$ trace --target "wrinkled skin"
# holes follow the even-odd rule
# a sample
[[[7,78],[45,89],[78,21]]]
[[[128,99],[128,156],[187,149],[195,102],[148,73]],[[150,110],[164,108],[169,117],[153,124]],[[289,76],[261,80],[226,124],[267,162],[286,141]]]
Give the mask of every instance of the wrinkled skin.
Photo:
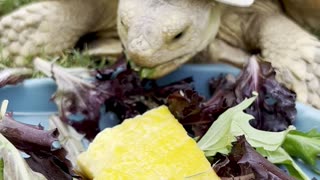
[[[139,66],[150,68],[156,68],[155,78],[162,76],[175,69],[188,60],[198,52],[204,49],[214,38],[218,30],[220,14],[220,7],[211,0],[203,0],[199,1],[195,0],[162,0],[144,0],[142,4],[140,0],[121,0],[119,5],[118,16],[118,29],[120,37],[131,60]],[[166,19],[159,15],[165,12]]]
[[[304,103],[307,103],[319,108],[320,104],[319,76],[320,43],[318,39],[307,31],[301,27],[311,30],[311,24],[313,29],[320,29],[320,26],[314,23],[314,19],[320,14],[320,5],[316,0],[300,1],[286,1],[282,2],[285,8],[289,4],[294,4],[296,11],[292,7],[290,15],[292,19],[296,20],[295,15],[302,12],[307,13],[303,16],[297,16],[304,21],[294,21],[285,16],[280,2],[269,0],[262,1],[257,0],[250,8],[239,8],[227,7],[224,11],[218,36],[214,42],[210,44],[210,48],[211,59],[220,61],[221,59],[232,63],[240,65],[246,62],[250,54],[255,53],[259,53],[263,60],[270,62],[277,72],[277,80],[284,84],[290,89],[294,90],[297,94],[297,100]],[[295,22],[310,22],[310,27],[308,28],[307,23],[300,26]],[[309,10],[312,5],[313,9]]]
[[[51,0],[31,4],[21,8],[3,17],[0,22],[0,43],[2,47],[2,57],[14,60],[16,65],[23,66],[28,65],[29,62],[24,59],[27,57],[34,57],[42,54],[55,55],[59,54],[67,49],[71,49],[83,35],[90,33],[96,33],[98,38],[89,43],[89,47],[94,47],[97,45],[101,44],[101,40],[112,40],[112,38],[117,37],[116,26],[118,0],[96,0],[92,1],[82,0]]]
[[[28,56],[36,56],[42,53],[53,54],[58,54],[65,50],[73,47],[81,36],[90,33],[96,33],[98,38],[88,43],[89,52],[106,54],[121,51],[121,43],[125,48],[128,56],[135,64],[145,68],[152,68],[156,70],[151,77],[158,78],[176,69],[200,51],[207,50],[209,61],[223,61],[242,66],[251,54],[259,53],[264,60],[271,62],[276,69],[278,80],[297,93],[299,101],[320,107],[320,92],[319,88],[320,70],[319,62],[320,48],[319,40],[309,32],[316,32],[320,29],[318,21],[320,5],[316,0],[284,0],[280,2],[275,0],[256,0],[251,7],[238,7],[230,6],[210,0],[118,0],[96,0],[92,1],[82,0],[50,0],[27,6],[4,17],[0,22],[0,42],[3,47],[3,56],[11,58],[18,64],[25,65],[24,58]],[[116,41],[118,34],[122,42]],[[286,15],[290,16],[290,20]]]

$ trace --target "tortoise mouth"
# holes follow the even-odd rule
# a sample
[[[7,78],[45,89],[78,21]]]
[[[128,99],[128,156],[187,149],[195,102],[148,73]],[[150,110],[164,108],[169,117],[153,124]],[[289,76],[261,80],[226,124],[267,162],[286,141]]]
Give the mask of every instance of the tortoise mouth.
[[[190,59],[191,59],[192,55],[193,54],[189,53],[177,57],[173,59],[157,65],[150,68],[148,67],[138,66],[133,62],[131,62],[131,64],[134,70],[139,72],[140,76],[144,78],[155,79],[159,78],[168,74],[176,69],[186,62]]]

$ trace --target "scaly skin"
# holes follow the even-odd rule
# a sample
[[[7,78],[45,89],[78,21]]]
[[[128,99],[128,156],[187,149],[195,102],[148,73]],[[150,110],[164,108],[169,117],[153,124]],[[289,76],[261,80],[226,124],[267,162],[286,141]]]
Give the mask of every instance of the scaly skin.
[[[257,0],[254,5],[248,8],[244,8],[225,6],[222,9],[222,18],[217,40],[211,43],[209,49],[216,59],[230,60],[234,64],[243,64],[253,52],[260,51],[263,59],[272,63],[278,72],[277,79],[291,89],[297,92],[297,99],[301,102],[308,103],[320,108],[320,103],[319,78],[314,74],[320,74],[317,72],[318,64],[317,60],[320,51],[319,41],[313,36],[285,16],[279,2],[272,0]],[[205,46],[198,45],[200,41],[205,41],[207,37],[211,38],[215,33],[205,31],[199,22],[203,22],[208,26],[210,20],[206,20],[207,15],[203,12],[214,11],[209,5],[205,6],[203,3],[209,3],[209,1],[182,1],[177,0],[173,5],[169,2],[156,0],[150,0],[139,3],[142,0],[122,0],[119,5],[120,23],[118,23],[119,34],[124,44],[131,59],[137,64],[144,67],[156,67],[157,70],[153,77],[159,77],[175,69],[186,60],[178,62],[177,58],[186,52],[191,54],[186,57],[188,59]],[[186,31],[183,38],[176,42],[173,37],[180,32],[184,32],[182,23],[191,19],[192,28],[196,27],[199,33],[194,33]],[[160,26],[164,29],[174,26],[173,35],[169,35],[165,32],[155,32]],[[122,13],[125,14],[124,17],[131,17],[121,23]],[[168,18],[163,18],[159,13],[166,12]],[[172,18],[171,12],[174,12],[175,16],[179,18],[178,21]],[[169,48],[179,43],[179,47]],[[220,49],[215,48],[219,41]],[[306,3],[313,3],[309,1]]]
[[[95,32],[111,30],[115,31],[116,23],[117,0],[97,0],[93,1],[81,0],[52,0],[32,4],[22,8],[2,18],[0,22],[0,41],[2,48],[2,54],[3,58],[10,58],[14,60],[17,65],[24,66],[26,61],[24,59],[29,56],[33,57],[42,54],[58,54],[65,50],[73,47],[82,35],[92,32]]]
[[[56,54],[66,49],[73,47],[76,41],[83,35],[90,32],[108,33],[114,36],[115,30],[115,21],[117,16],[117,27],[119,36],[130,59],[141,67],[156,68],[152,78],[160,77],[174,70],[199,52],[207,48],[212,61],[222,60],[241,65],[247,61],[249,56],[254,53],[259,53],[263,60],[271,62],[278,72],[277,79],[298,94],[299,101],[320,107],[320,92],[319,88],[320,70],[319,62],[320,48],[319,40],[304,29],[315,31],[320,29],[318,21],[320,6],[315,0],[284,0],[280,3],[275,0],[257,0],[250,8],[242,8],[223,5],[212,0],[120,0],[118,9],[116,13],[117,0],[101,0],[90,1],[84,0],[52,0],[28,6],[3,18],[0,22],[0,41],[4,46],[4,55],[11,57],[18,63],[23,61],[23,57],[30,55],[35,56],[42,52],[49,54]],[[282,7],[284,7],[292,19],[287,18]],[[307,11],[308,7],[313,7],[313,11]],[[215,35],[220,25],[218,36]],[[228,0],[232,2],[240,2],[235,0]],[[294,20],[302,26],[296,24]]]
[[[203,0],[199,1],[193,0],[175,0],[173,1],[163,0],[138,0],[120,0],[118,15],[118,29],[119,35],[131,60],[139,66],[150,68],[156,68],[152,78],[158,78],[174,70],[187,61],[197,53],[203,50],[214,38],[218,30],[220,17],[220,6],[211,0]],[[161,15],[165,12],[165,18]]]
[[[320,107],[319,74],[318,68],[320,61],[320,44],[319,40],[294,22],[286,17],[278,4],[271,0],[257,0],[254,5],[249,8],[240,8],[226,7],[224,13],[220,30],[217,38],[225,42],[231,47],[240,49],[247,54],[259,51],[263,59],[272,63],[273,67],[275,67],[277,72],[277,80],[283,83],[289,88],[296,92],[298,101]],[[239,58],[237,55],[236,59],[247,59],[246,55]],[[221,58],[214,54],[213,58],[218,60]],[[237,62],[233,59],[228,59],[232,62]],[[210,46],[215,46],[216,43]]]

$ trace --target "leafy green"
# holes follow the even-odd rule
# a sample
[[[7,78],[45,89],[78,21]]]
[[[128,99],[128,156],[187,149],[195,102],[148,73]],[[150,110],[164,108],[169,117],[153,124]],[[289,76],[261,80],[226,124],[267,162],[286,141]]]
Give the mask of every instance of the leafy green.
[[[289,131],[293,130],[294,128],[293,126],[289,126],[286,131],[276,132],[263,131],[255,129],[251,126],[248,119],[241,119],[239,118],[238,120],[233,122],[232,127],[232,134],[235,136],[239,136],[243,134],[245,135],[249,142],[253,147],[258,148],[260,147],[266,150],[270,151],[274,151],[278,149],[280,147]]]
[[[229,109],[218,118],[212,125],[204,136],[203,136],[198,143],[199,147],[204,151],[206,156],[213,156],[218,153],[227,154],[230,152],[232,146],[232,142],[236,141],[235,137],[239,136],[244,135],[251,146],[257,149],[260,154],[267,157],[269,161],[273,163],[280,164],[286,166],[291,175],[299,179],[309,179],[295,163],[289,155],[281,147],[287,136],[290,131],[295,128],[291,125],[287,130],[279,132],[270,132],[258,130],[252,127],[249,122],[254,117],[250,115],[242,112],[247,108],[254,102],[257,96],[253,97],[245,100],[238,105],[234,107]],[[255,162],[252,164],[261,165]],[[311,133],[309,134],[313,135],[316,133]],[[260,168],[258,167],[251,167],[254,168]]]
[[[142,68],[138,66],[132,61],[128,60],[129,63],[131,68],[139,74],[141,78],[147,78],[151,76],[152,76],[152,75],[155,71],[155,69],[153,68]]]
[[[289,125],[292,125],[297,113],[295,106],[296,98],[296,94],[276,81],[276,72],[269,62],[259,62],[258,57],[252,56],[247,64],[236,78],[234,78],[230,75],[213,79],[210,82],[210,90],[214,96],[209,100],[210,104],[216,104],[219,108],[223,103],[227,104],[221,107],[231,107],[251,96],[252,92],[258,92],[259,94],[256,100],[245,112],[254,116],[255,118],[249,123],[254,127],[261,130],[277,132],[287,129]]]
[[[58,65],[49,62],[40,58],[36,58],[34,61],[34,67],[38,70],[50,77],[53,77],[57,85],[57,92],[53,95],[52,100],[57,104],[60,117],[63,121],[71,124],[84,123],[88,123],[81,129],[76,129],[82,133],[86,133],[86,136],[92,139],[99,131],[100,108],[110,93],[102,89],[97,87],[93,82],[94,78],[90,75],[91,71],[88,69],[73,69],[74,71],[70,68],[64,68]]]
[[[219,116],[219,117],[211,126],[207,132],[200,140],[197,145],[205,152],[206,156],[213,156],[217,153],[219,152],[225,154],[227,154],[231,149],[231,142],[235,141],[235,137],[231,133],[231,126],[233,121],[237,119],[243,119],[248,120],[252,119],[252,116],[244,113],[243,110],[250,106],[256,98],[257,97],[253,97],[244,101],[238,105],[234,107],[227,110],[226,112]]]
[[[18,179],[31,180],[35,179],[39,180],[46,179],[43,175],[37,172],[32,171],[30,167],[28,166],[26,162],[22,157],[19,151],[1,134],[0,135],[0,155],[4,163],[4,170],[3,168],[4,179],[9,179],[14,177],[14,179]]]
[[[8,85],[12,85],[17,84],[28,78],[30,78],[32,75],[32,70],[27,68],[6,68],[8,69],[0,70],[0,88],[5,86]]]
[[[282,146],[291,156],[296,157],[300,159],[305,163],[310,166],[311,166],[312,170],[319,174],[320,174],[320,170],[316,167],[316,163],[319,158],[320,152],[320,133],[315,129],[313,129],[308,132],[292,131],[288,134]]]
[[[236,142],[232,143],[233,145],[232,149],[230,154],[222,159],[213,167],[217,173],[221,177],[232,177],[236,176],[235,180],[236,179],[242,179],[241,177],[252,175],[250,179],[268,179],[279,180],[277,179],[284,180],[293,180],[293,178],[291,177],[275,165],[273,164],[256,151],[246,140],[244,136],[238,136]]]
[[[51,116],[49,120],[49,129],[58,129],[59,133],[59,134],[58,138],[61,143],[62,147],[64,147],[68,154],[66,158],[71,162],[74,167],[78,164],[76,164],[77,160],[77,157],[80,153],[85,151],[86,147],[85,143],[83,143],[84,137],[85,136],[79,133],[72,127],[68,125],[62,121],[56,116]]]
[[[70,69],[70,71],[73,71],[77,69],[79,70],[84,68],[87,69],[100,69],[106,66],[111,59],[101,58],[96,58],[89,55],[86,51],[82,52],[78,50],[72,49],[74,50],[69,50],[65,52],[63,52],[61,56],[53,59],[54,64],[58,65],[64,68]],[[44,77],[43,73],[41,73],[37,71],[36,70],[33,74],[33,78],[39,78]],[[43,59],[52,59],[52,56],[48,56],[48,55],[43,54],[39,56]],[[6,66],[10,67],[14,67],[13,61],[9,61],[12,63]]]
[[[301,180],[309,179],[308,177],[294,161],[290,156],[284,149],[281,147],[274,151],[267,151],[260,148],[257,149],[258,152],[262,155],[266,157],[271,162],[275,164],[279,164],[284,165],[289,172],[291,176],[295,177],[297,179],[303,179]]]
[[[209,81],[209,89],[212,95],[208,100],[204,99],[200,94],[195,91],[181,91],[173,93],[168,97],[167,104],[172,113],[187,129],[191,129],[190,134],[202,137],[217,118],[228,109],[235,106],[247,98],[251,97],[253,92],[258,92],[259,95],[253,104],[244,111],[247,113],[253,115],[254,119],[250,121],[250,124],[257,129],[276,132],[282,131],[288,128],[294,120],[297,112],[295,106],[296,98],[296,94],[277,82],[275,76],[275,72],[270,63],[259,62],[257,58],[251,57],[248,63],[237,77],[229,74],[227,75],[221,75]]]
[[[85,67],[91,69],[99,69],[103,68],[106,64],[107,63],[107,59],[103,58],[96,58],[92,56],[91,56],[85,51],[81,52],[78,50],[73,49],[63,53],[62,55],[55,63],[63,67],[68,68],[81,67]],[[49,57],[44,57],[47,58]]]
[[[229,109],[218,118],[212,125],[204,136],[200,140],[198,143],[199,147],[205,152],[206,156],[213,156],[218,152],[226,154],[230,151],[231,146],[231,142],[235,141],[236,136],[244,135],[248,141],[253,147],[257,148],[259,147],[269,151],[273,151],[280,147],[284,140],[288,132],[294,128],[291,125],[287,130],[280,132],[270,132],[258,130],[254,128],[250,125],[249,120],[253,119],[253,116],[242,112],[251,105],[255,100],[257,96],[253,97],[245,100],[238,105],[234,107]]]
[[[59,132],[55,129],[51,130],[44,130],[43,126],[37,125],[31,125],[22,123],[13,119],[13,113],[7,113],[0,121],[0,133],[5,137],[17,148],[26,152],[47,151],[53,151],[57,150],[61,148],[60,142],[59,142],[57,137]]]

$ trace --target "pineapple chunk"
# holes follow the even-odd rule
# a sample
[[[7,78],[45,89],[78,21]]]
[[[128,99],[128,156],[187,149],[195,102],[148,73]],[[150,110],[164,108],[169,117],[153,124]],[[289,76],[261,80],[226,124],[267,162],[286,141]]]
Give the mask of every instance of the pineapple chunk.
[[[102,180],[108,179],[139,180],[150,179],[155,180],[166,179],[178,180],[182,179],[199,180],[210,180],[219,179],[211,167],[204,154],[198,147],[195,141],[187,135],[187,133],[179,122],[175,119],[166,106],[162,106],[149,111],[142,115],[134,118],[125,120],[122,124],[112,128],[108,128],[99,133],[89,147],[87,151],[79,155],[77,162],[81,171],[91,179]]]

